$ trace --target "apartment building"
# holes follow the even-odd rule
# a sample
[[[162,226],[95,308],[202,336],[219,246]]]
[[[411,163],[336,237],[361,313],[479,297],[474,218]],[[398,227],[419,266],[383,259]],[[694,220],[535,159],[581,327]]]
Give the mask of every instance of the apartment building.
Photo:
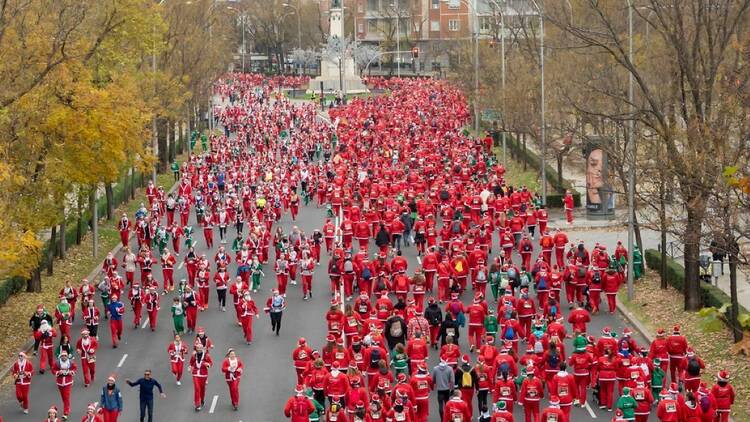
[[[382,49],[396,50],[397,38],[401,54],[395,58],[408,66],[413,65],[419,69],[429,71],[448,63],[447,51],[460,41],[471,39],[475,33],[481,38],[493,38],[498,36],[500,15],[504,16],[506,25],[510,25],[514,17],[537,14],[530,0],[343,0],[347,25],[347,35],[361,42],[376,44]],[[420,56],[417,63],[413,63],[410,51],[413,46],[419,48]],[[328,7],[327,2],[321,2],[322,7]],[[476,6],[476,20],[473,10]]]

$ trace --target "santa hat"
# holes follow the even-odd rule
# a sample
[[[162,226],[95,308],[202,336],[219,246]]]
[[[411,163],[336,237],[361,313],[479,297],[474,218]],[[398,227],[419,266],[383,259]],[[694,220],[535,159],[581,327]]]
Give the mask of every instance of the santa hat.
[[[679,389],[677,383],[672,382],[669,387],[669,388],[668,392],[671,394],[675,394],[673,395],[679,394]]]
[[[663,337],[665,334],[665,330],[663,328],[659,328],[656,333],[657,337]]]
[[[583,336],[579,335],[574,339],[573,343],[574,351],[579,352],[585,352],[587,347],[588,343],[587,339]]]
[[[397,381],[400,383],[406,382],[407,379],[407,375],[404,373],[399,373],[397,377]]]
[[[727,371],[725,370],[720,370],[717,376],[717,381],[720,382],[728,382],[729,380],[729,375]]]
[[[340,368],[340,363],[338,361],[334,361],[331,365],[332,369],[339,370]]]
[[[556,407],[560,405],[560,401],[558,396],[556,395],[552,395],[550,398],[549,405],[553,407]]]
[[[679,325],[675,325],[673,328],[673,334],[677,335],[680,334],[680,327]]]
[[[689,347],[686,351],[686,355],[689,357],[693,357],[695,354],[693,349]]]
[[[352,345],[359,345],[361,343],[361,339],[358,335],[354,335],[353,337],[352,335]]]
[[[355,407],[358,409],[363,409],[365,405],[363,401],[361,400],[360,400],[356,403]]]
[[[670,394],[666,388],[663,388],[659,394],[659,397],[664,398],[669,397],[670,395]]]
[[[461,362],[465,364],[468,364],[470,361],[469,355],[465,354],[461,357]]]
[[[205,329],[203,327],[199,327],[197,330],[197,334],[200,335],[205,334]]]
[[[344,343],[343,337],[338,337],[340,338],[337,338],[335,342],[336,342],[336,345],[343,345]]]
[[[301,396],[304,395],[304,389],[302,385],[298,384],[295,389],[295,393],[297,396]]]
[[[350,382],[351,385],[359,385],[361,382],[361,377],[357,375],[355,375],[351,377]]]
[[[337,306],[338,304],[338,299],[334,298],[330,301],[330,305],[333,306]]]
[[[49,408],[48,413],[54,413],[56,416],[58,412],[58,408],[54,405]]]
[[[632,330],[630,328],[626,327],[623,330],[623,337],[630,336],[632,335]]]
[[[329,334],[326,338],[326,341],[330,343],[332,343],[336,341],[336,339],[334,335],[333,334]]]
[[[609,326],[603,328],[602,333],[603,337],[611,337],[611,330]]]
[[[298,341],[298,345],[302,345],[306,344],[306,339],[304,337],[300,337]]]
[[[503,400],[499,400],[495,405],[498,410],[505,410],[506,408],[506,402]]]
[[[428,303],[430,304],[434,304],[436,300],[435,299],[434,297],[430,296],[428,299]]]

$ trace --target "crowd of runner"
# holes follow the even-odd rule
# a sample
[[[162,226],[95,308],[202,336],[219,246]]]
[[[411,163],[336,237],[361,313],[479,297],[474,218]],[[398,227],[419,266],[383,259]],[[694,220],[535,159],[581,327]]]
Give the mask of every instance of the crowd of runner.
[[[615,313],[616,295],[626,277],[628,253],[621,243],[588,245],[570,238],[562,228],[553,227],[539,195],[524,186],[510,186],[493,152],[491,138],[474,138],[463,131],[470,114],[461,91],[440,80],[371,78],[368,83],[388,93],[354,100],[328,111],[331,122],[320,119],[314,104],[287,101],[279,88],[300,86],[303,80],[232,74],[215,86],[222,103],[214,111],[223,132],[201,138],[202,151],[174,169],[179,182],[174,192],[149,184],[144,202],[134,216],[123,215],[118,223],[123,251],[105,258],[100,279],[64,286],[53,312],[40,305],[30,321],[38,363],[22,352],[12,370],[21,411],[28,412],[30,386],[49,370],[60,391],[63,420],[70,415],[70,393],[80,378],[86,388],[96,380],[96,355],[106,343],[117,349],[125,324],[157,326],[159,312],[171,312],[174,336],[164,348],[175,382],[180,386],[185,370],[193,382],[195,411],[204,408],[206,379],[219,371],[227,382],[234,410],[240,405],[239,385],[245,365],[231,348],[215,365],[212,353],[215,346],[199,323],[201,312],[221,309],[237,323],[237,333],[249,346],[253,341],[253,321],[266,312],[279,336],[288,294],[331,295],[329,310],[309,309],[327,328],[326,338],[302,339],[288,355],[297,375],[293,393],[282,412],[293,421],[374,421],[425,422],[430,418],[429,398],[437,398],[439,413],[429,420],[514,422],[513,409],[522,405],[526,421],[568,422],[572,406],[596,406],[613,411],[613,421],[646,421],[652,413],[662,422],[727,422],[734,395],[727,373],[721,371],[709,385],[702,372],[705,366],[676,326],[668,332],[660,330],[651,345],[637,344],[629,331],[592,333],[587,326],[601,312]],[[114,375],[102,389],[101,401],[88,407],[83,421],[116,421],[123,405]],[[296,227],[286,233],[279,223],[283,215],[295,220],[306,206],[325,207],[328,217],[310,234]],[[262,284],[274,283],[273,293],[258,304],[255,300]],[[418,255],[419,267],[412,268],[403,253],[412,247]],[[315,272],[325,272],[331,283],[312,285]],[[641,277],[642,256],[635,250],[634,277]],[[567,224],[573,223],[571,194],[566,195]],[[195,253],[198,242],[217,252],[212,256]],[[439,363],[428,366],[430,348],[439,350]],[[186,267],[186,280],[175,280],[174,270]],[[106,320],[109,326],[109,342],[98,328]],[[77,317],[84,327],[78,334],[71,331]],[[57,421],[58,409],[51,407],[48,421]],[[328,266],[319,266],[326,254]]]

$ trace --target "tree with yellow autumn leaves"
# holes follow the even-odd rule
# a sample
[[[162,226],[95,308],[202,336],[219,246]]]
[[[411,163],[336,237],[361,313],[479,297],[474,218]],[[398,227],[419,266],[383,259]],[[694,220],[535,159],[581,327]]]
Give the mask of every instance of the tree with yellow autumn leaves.
[[[218,74],[226,69],[231,55],[233,33],[220,23],[229,18],[209,0],[156,2],[151,0],[0,0],[0,106],[0,276],[30,277],[29,290],[38,291],[40,254],[47,231],[64,231],[65,223],[86,207],[92,192],[101,188],[109,189],[123,175],[135,170],[148,171],[157,161],[152,146],[151,118],[156,116],[164,129],[159,136],[163,162],[173,157],[177,142],[184,145],[188,130],[198,126],[200,111],[206,109],[211,84]],[[216,42],[209,44],[209,32]]]

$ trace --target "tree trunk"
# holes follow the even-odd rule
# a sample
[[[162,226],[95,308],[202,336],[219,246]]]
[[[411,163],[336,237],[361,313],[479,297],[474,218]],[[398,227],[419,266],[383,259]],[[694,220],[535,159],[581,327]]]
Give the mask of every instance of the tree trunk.
[[[103,185],[105,185],[105,193],[107,206],[106,207],[106,217],[107,221],[111,221],[113,218],[115,205],[114,203],[113,190],[112,183],[107,182]]]
[[[57,225],[52,225],[51,232],[47,254],[47,275],[52,277],[53,273],[53,266],[56,253],[57,245]]]
[[[731,301],[730,314],[730,325],[732,329],[735,344],[743,339],[743,332],[738,321],[739,312],[739,308],[737,286],[738,246],[733,238],[732,241],[733,245],[730,246],[729,261],[730,289],[730,297]]]
[[[42,290],[41,271],[38,267],[32,272],[31,276],[27,282],[27,287],[26,291],[30,293],[40,293]]]
[[[183,154],[184,151],[185,139],[184,127],[185,125],[183,120],[180,120],[179,125],[179,131],[178,129],[179,135],[179,142],[177,143],[177,147],[176,154],[179,155]]]
[[[83,233],[82,232],[82,224],[83,226],[82,216],[80,210],[79,211],[77,220],[76,235],[76,245],[80,245],[81,243]]]
[[[562,152],[556,155],[557,167],[558,179],[557,181],[558,185],[558,192],[561,192],[563,187],[563,154]]]
[[[131,180],[130,187],[130,196],[131,200],[135,200],[135,175],[136,171],[135,167],[132,167],[130,171],[130,176]]]
[[[524,154],[522,155],[525,157],[527,153],[526,135],[524,132],[522,135],[522,143],[523,141],[522,149]],[[527,164],[528,166],[527,160],[523,159],[522,158],[523,166],[523,170],[526,171],[527,169]],[[545,183],[544,180],[543,183]]]
[[[699,267],[700,244],[701,234],[701,218],[699,218],[698,211],[691,207],[687,207],[687,217],[684,238],[684,266],[685,270],[684,291],[684,309],[687,311],[698,311],[703,305],[700,292]],[[687,203],[694,203],[693,198],[685,198]]]
[[[65,259],[66,249],[66,234],[67,228],[66,219],[63,214],[63,218],[60,224],[60,245],[57,252],[59,259]]]
[[[158,163],[157,171],[161,174],[165,172],[168,166],[168,150],[167,127],[168,125],[166,119],[160,117],[157,122]]]
[[[173,161],[176,154],[176,147],[177,135],[174,129],[175,124],[173,120],[168,120],[167,125],[167,131],[168,153],[168,166]]]

